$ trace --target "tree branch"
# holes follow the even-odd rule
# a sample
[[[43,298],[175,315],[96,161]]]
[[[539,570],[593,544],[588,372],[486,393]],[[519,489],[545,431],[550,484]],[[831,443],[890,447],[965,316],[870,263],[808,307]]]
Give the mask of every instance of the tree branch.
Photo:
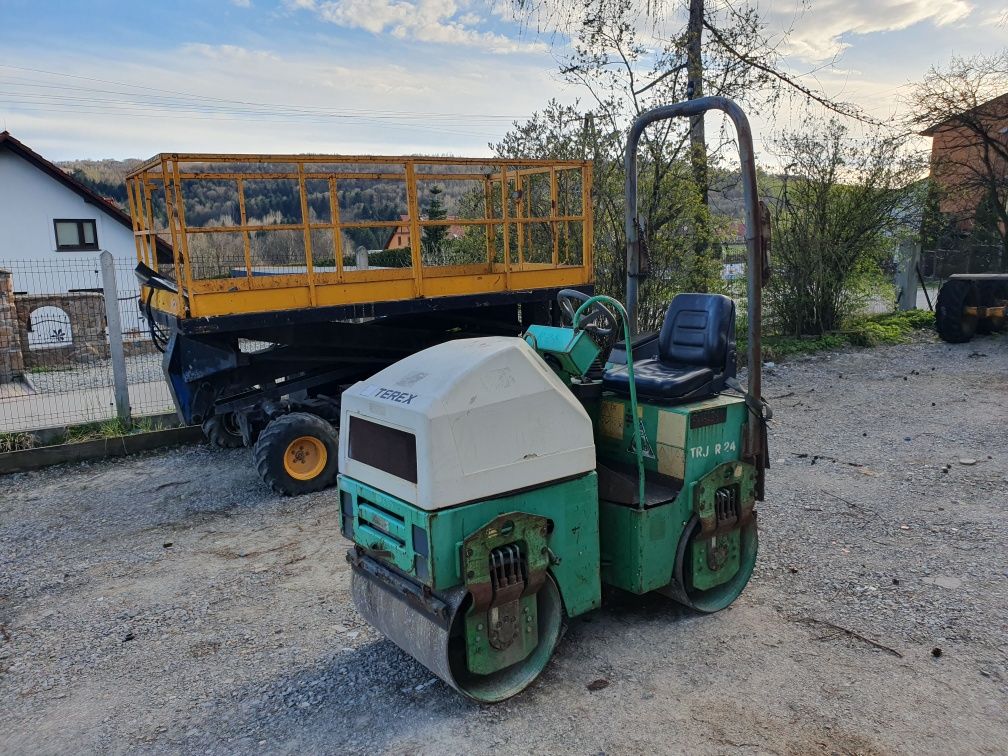
[[[821,105],[831,112],[874,126],[883,126],[881,122],[864,114],[853,104],[834,101],[802,84],[787,74],[754,58],[747,53],[735,49],[725,38],[720,31],[705,18],[704,26],[721,48],[745,64],[774,78]]]

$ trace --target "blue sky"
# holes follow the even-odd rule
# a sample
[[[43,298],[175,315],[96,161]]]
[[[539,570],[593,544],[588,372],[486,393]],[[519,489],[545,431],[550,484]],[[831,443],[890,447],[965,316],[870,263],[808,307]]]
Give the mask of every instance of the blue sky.
[[[0,124],[51,159],[149,156],[162,151],[400,153],[487,154],[487,142],[501,138],[512,120],[525,118],[553,96],[567,102],[584,95],[556,75],[556,41],[515,24],[506,5],[480,0],[205,0],[201,2],[60,2],[0,0]],[[796,73],[824,66],[808,82],[886,119],[899,111],[898,95],[931,64],[944,64],[952,54],[989,53],[1008,46],[1008,20],[1003,0],[809,0],[806,12],[795,16],[795,1],[769,0],[759,5],[773,29],[792,26],[785,63]],[[758,135],[766,138],[795,119],[793,111],[754,115]]]

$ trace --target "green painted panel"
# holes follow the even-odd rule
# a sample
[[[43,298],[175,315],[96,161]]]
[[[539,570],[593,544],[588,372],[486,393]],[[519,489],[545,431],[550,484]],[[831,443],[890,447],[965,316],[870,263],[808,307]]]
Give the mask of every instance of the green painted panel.
[[[466,537],[501,514],[523,512],[548,518],[553,524],[547,544],[555,558],[550,570],[557,582],[568,614],[574,616],[598,607],[600,602],[598,498],[596,473],[592,472],[579,478],[485,501],[457,506],[436,512],[427,512],[344,475],[339,478],[345,535],[366,550],[436,591],[442,591],[466,582],[461,574],[461,546]]]
[[[585,374],[599,354],[599,348],[584,330],[533,324],[528,328],[524,339],[542,356],[556,359],[561,369],[571,376],[581,376]]]
[[[743,398],[730,396],[717,396],[697,402],[673,406],[638,404],[645,469],[689,482],[702,477],[723,462],[740,459],[746,412]],[[634,467],[636,463],[629,399],[606,393],[597,406],[589,408],[594,423],[596,445],[599,458],[611,464]]]
[[[603,582],[636,594],[642,594],[663,587],[672,580],[677,546],[692,513],[685,497],[681,496],[674,502],[644,510],[604,501],[600,502],[600,526]]]
[[[697,402],[672,406],[640,404],[638,420],[641,428],[646,470],[663,474],[684,482],[674,501],[647,509],[641,509],[604,501],[600,502],[600,524],[603,582],[640,595],[667,585],[672,577],[679,540],[697,505],[693,494],[694,484],[726,462],[739,460],[746,414],[744,402],[740,397],[716,396]],[[636,464],[629,400],[607,393],[592,411],[598,456],[612,465],[630,468]],[[703,579],[713,584],[734,570],[727,564],[723,569],[708,572]]]
[[[691,545],[692,571],[692,588],[704,591],[726,583],[734,577],[740,566],[741,543],[740,532],[736,530],[721,536],[702,541],[696,541]]]

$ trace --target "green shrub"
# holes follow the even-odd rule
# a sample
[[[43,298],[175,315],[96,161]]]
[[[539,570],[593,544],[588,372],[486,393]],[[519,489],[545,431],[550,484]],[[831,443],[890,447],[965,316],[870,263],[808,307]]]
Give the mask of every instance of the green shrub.
[[[935,325],[935,317],[934,313],[928,310],[910,310],[900,314],[913,329],[932,329]]]
[[[852,323],[847,333],[850,343],[856,346],[874,346],[882,344],[896,344],[905,342],[912,331],[934,327],[934,314],[928,311],[913,310],[872,316],[856,320]]]
[[[913,310],[905,312],[889,313],[858,318],[850,322],[845,330],[826,333],[816,337],[797,337],[774,335],[764,336],[762,341],[763,361],[777,361],[802,354],[809,354],[840,349],[848,346],[871,347],[887,344],[897,344],[906,342],[914,331],[933,328],[934,314],[928,311]],[[738,339],[739,364],[745,364],[747,339],[743,336]]]
[[[899,323],[885,323],[877,321],[866,321],[855,324],[846,334],[849,343],[855,346],[873,347],[883,344],[892,344],[901,343],[905,338],[907,330],[901,327]]]

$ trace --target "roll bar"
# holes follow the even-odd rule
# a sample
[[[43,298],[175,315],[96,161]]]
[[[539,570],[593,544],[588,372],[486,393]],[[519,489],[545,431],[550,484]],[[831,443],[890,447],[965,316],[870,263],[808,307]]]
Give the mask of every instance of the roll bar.
[[[732,120],[737,133],[745,215],[747,258],[748,338],[747,365],[748,371],[747,403],[754,413],[759,412],[759,422],[748,422],[746,439],[748,456],[754,457],[762,473],[765,450],[763,446],[763,406],[761,390],[761,328],[763,268],[762,253],[763,248],[762,223],[756,181],[756,171],[751,130],[747,117],[738,104],[726,97],[709,96],[658,107],[640,114],[630,127],[625,154],[625,228],[627,244],[627,307],[631,331],[637,333],[638,311],[638,280],[640,276],[640,246],[637,198],[637,156],[639,140],[645,128],[652,123],[673,118],[699,116],[710,110],[721,110]]]

